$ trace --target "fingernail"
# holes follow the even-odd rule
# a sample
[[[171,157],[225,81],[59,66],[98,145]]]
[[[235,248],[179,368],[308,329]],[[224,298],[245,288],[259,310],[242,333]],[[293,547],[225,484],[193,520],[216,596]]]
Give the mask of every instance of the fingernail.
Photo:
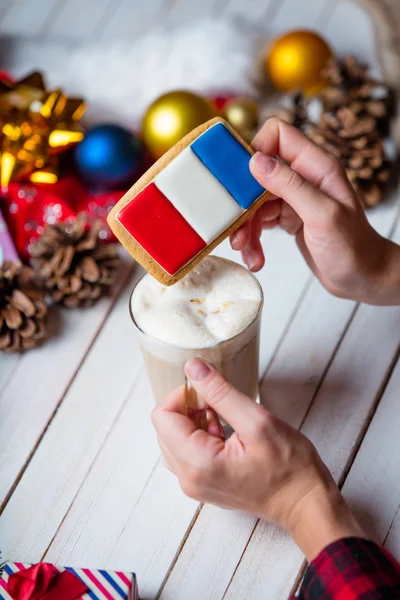
[[[250,271],[256,265],[257,259],[256,255],[253,251],[249,249],[245,249],[242,254],[243,255],[243,259]]]
[[[207,363],[202,360],[198,358],[196,358],[187,362],[185,366],[185,371],[188,377],[193,381],[200,381],[204,379],[209,375],[211,371]]]
[[[239,235],[238,237],[237,233],[233,233],[231,237],[231,245],[234,250],[236,248],[238,243],[239,243]]]
[[[264,175],[270,175],[276,167],[276,160],[273,158],[260,152],[257,152],[252,156],[251,161],[255,170]]]

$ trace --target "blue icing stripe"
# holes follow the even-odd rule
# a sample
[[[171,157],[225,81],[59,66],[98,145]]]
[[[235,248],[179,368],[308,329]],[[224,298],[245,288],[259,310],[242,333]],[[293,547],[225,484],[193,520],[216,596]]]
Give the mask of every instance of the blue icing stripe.
[[[210,128],[191,144],[191,149],[216,178],[227,190],[244,210],[249,208],[253,203],[265,190],[254,178],[251,173],[249,167],[250,154],[230,132],[223,123],[218,123]]]

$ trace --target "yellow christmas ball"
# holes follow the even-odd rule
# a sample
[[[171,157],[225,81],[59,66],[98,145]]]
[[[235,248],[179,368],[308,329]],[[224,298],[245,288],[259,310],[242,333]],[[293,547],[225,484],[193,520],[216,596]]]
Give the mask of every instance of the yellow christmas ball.
[[[173,91],[161,96],[151,104],[144,116],[142,127],[142,135],[144,143],[153,157],[157,159],[173,146],[184,136],[197,126],[216,116],[216,111],[208,100],[199,95],[186,91]]]
[[[247,97],[238,97],[228,100],[226,103],[223,110],[223,115],[226,119],[238,132],[246,141],[250,141],[254,135],[259,123],[259,106],[255,101]]]
[[[287,92],[300,89],[307,95],[312,95],[317,93],[324,87],[325,83],[321,73],[324,67],[333,55],[331,50],[325,40],[316,33],[308,30],[298,30],[285,34],[274,41],[265,59],[265,65],[272,84],[281,92]]]

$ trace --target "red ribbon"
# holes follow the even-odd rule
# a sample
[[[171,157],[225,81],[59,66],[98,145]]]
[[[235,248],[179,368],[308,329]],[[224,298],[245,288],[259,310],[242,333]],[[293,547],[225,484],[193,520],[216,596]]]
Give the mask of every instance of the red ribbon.
[[[74,574],[66,570],[59,572],[53,565],[46,563],[40,563],[10,575],[8,581],[8,592],[14,600],[74,600],[80,597],[88,591],[88,587]]]

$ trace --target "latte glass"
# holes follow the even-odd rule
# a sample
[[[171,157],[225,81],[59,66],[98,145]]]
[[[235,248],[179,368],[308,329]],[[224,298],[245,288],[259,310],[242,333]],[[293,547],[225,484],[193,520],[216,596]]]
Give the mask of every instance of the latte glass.
[[[196,348],[184,348],[160,341],[146,334],[138,327],[132,309],[132,302],[130,301],[130,312],[142,352],[154,397],[157,404],[163,399],[174,389],[181,385],[186,383],[186,399],[189,413],[191,411],[203,410],[205,406],[188,383],[184,371],[184,365],[188,360],[196,357],[203,358],[213,365],[239,390],[256,401],[259,394],[259,382],[258,377],[260,328],[263,303],[263,292],[258,280],[252,275],[259,286],[261,297],[260,305],[256,315],[246,328],[236,335],[218,343],[214,347]],[[132,295],[136,292],[134,287]]]

